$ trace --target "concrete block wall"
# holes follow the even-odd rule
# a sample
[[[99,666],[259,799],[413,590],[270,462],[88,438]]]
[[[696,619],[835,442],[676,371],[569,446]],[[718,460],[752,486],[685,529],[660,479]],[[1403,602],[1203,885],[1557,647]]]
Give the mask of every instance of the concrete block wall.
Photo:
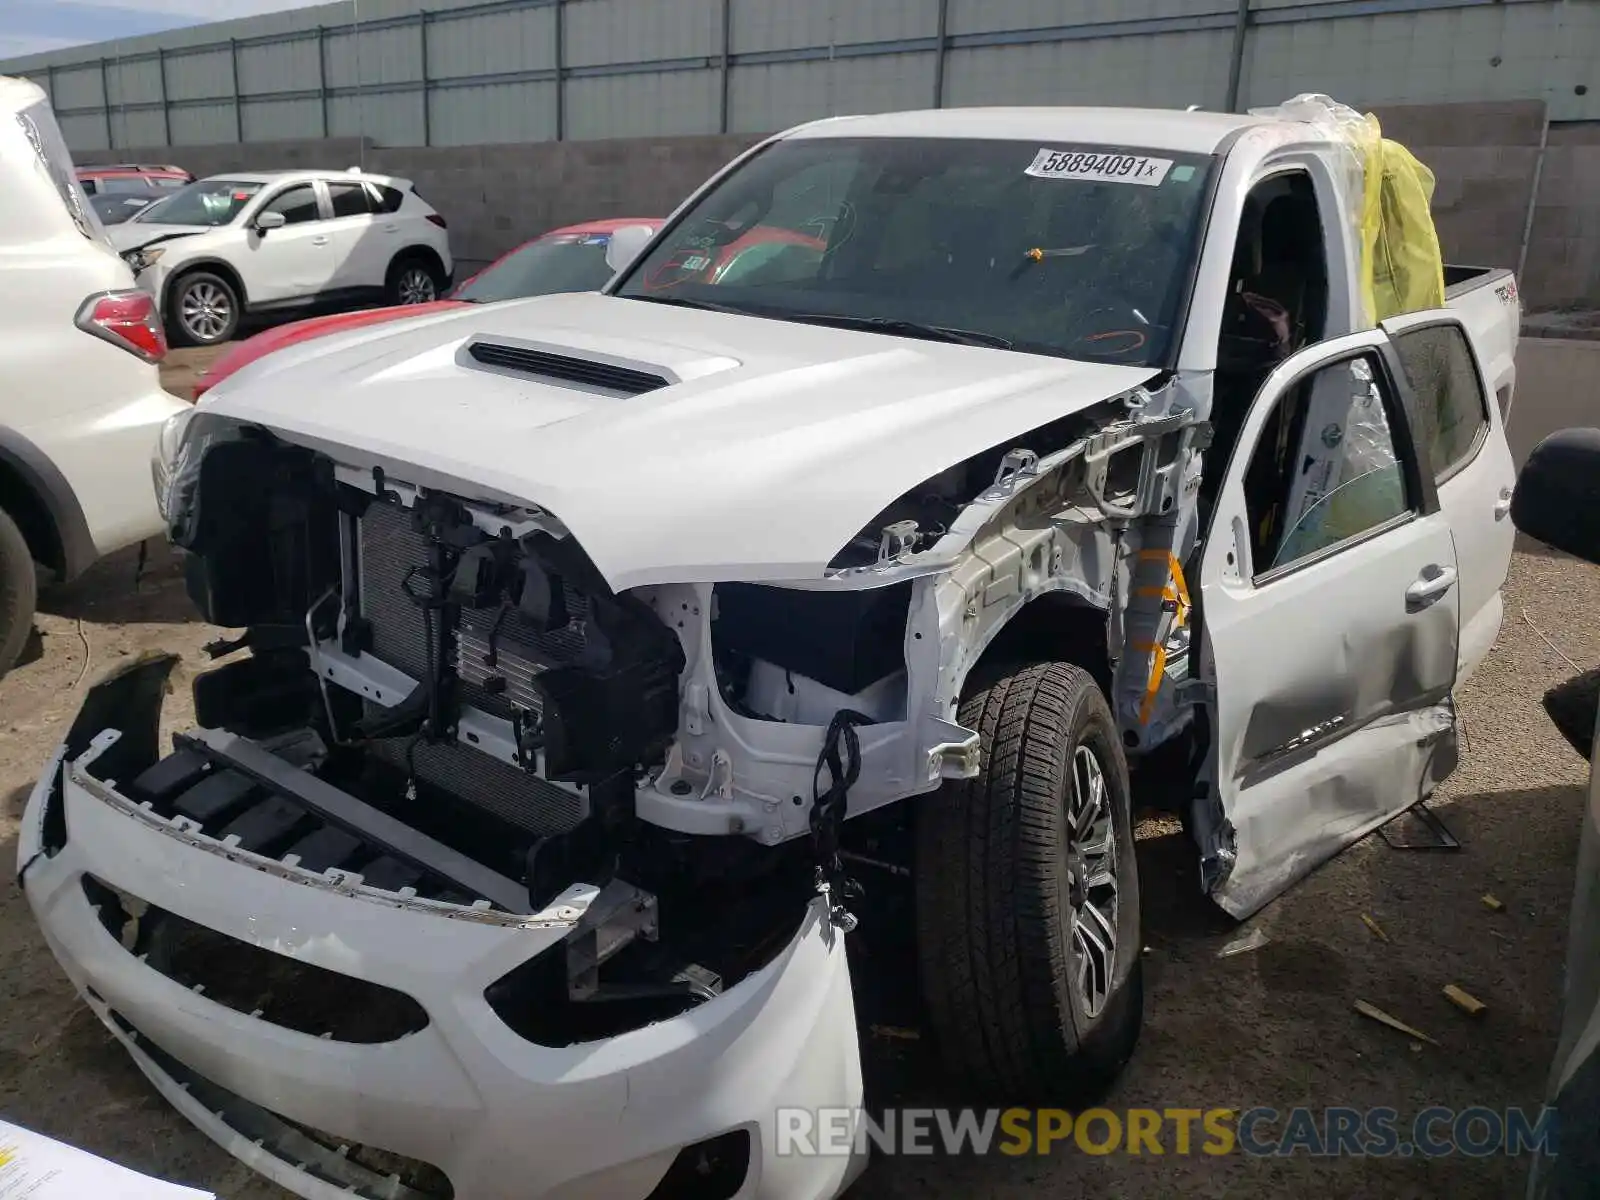
[[[450,222],[454,250],[464,269],[473,269],[526,238],[553,227],[589,218],[664,215],[701,182],[757,139],[757,133],[447,147],[380,147],[358,137],[216,146],[80,152],[79,161],[177,160],[199,175],[242,169],[306,166],[341,168],[364,161],[368,169],[409,177]],[[1386,134],[1409,146],[1436,173],[1435,218],[1450,262],[1515,267],[1521,257],[1528,206],[1538,173],[1539,195],[1522,280],[1525,309],[1600,308],[1600,123],[1552,126],[1540,168],[1544,109],[1541,100],[1383,107],[1376,110]]]
[[[181,166],[199,178],[236,171],[323,168],[342,169],[359,163],[364,148],[372,144],[364,138],[350,137],[313,140],[173,147],[165,146],[145,148],[73,152],[76,165],[135,162],[154,163],[173,163]]]
[[[588,219],[664,216],[713,173],[758,139],[747,135],[732,135],[521,144],[450,148],[385,147],[368,151],[368,169],[406,177],[449,220],[454,254],[468,270],[494,258],[513,245],[548,229]]]
[[[1552,126],[1546,150],[1525,271],[1524,290],[1550,308],[1600,308],[1600,123],[1587,122]]]
[[[1518,346],[1516,387],[1506,430],[1515,463],[1520,470],[1535,446],[1548,435],[1563,428],[1596,426],[1597,393],[1600,389],[1600,341],[1553,339],[1524,336]]]
[[[1496,103],[1406,106],[1376,110],[1386,133],[1410,147],[1437,175],[1433,214],[1448,258],[1459,263],[1517,266],[1527,240],[1520,285],[1526,310],[1600,309],[1600,122],[1552,123],[1541,152],[1545,108],[1540,100]],[[1528,205],[1537,183],[1538,192],[1531,227],[1527,225]]]
[[[1484,266],[1516,266],[1533,185],[1545,108],[1541,101],[1379,107],[1375,111],[1385,136],[1404,144],[1435,173],[1434,217],[1447,261]]]

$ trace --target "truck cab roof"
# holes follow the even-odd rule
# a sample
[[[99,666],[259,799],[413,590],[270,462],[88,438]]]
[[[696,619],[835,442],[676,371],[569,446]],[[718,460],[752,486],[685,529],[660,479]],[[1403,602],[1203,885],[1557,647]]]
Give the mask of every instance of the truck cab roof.
[[[798,127],[781,136],[789,138],[845,137],[924,138],[934,137],[997,140],[1030,140],[1059,145],[1066,134],[1073,142],[1112,146],[1129,146],[1186,153],[1212,154],[1237,131],[1257,126],[1294,124],[1308,131],[1312,127],[1270,116],[1161,109],[1095,107],[974,107],[827,118]]]

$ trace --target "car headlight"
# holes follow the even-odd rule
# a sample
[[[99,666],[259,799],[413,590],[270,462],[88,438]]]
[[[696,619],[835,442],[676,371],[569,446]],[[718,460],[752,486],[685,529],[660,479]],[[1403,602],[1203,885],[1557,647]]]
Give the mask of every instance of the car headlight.
[[[173,414],[164,421],[160,429],[151,462],[152,476],[158,510],[164,523],[170,524],[172,509],[172,485],[181,464],[181,455],[185,448],[185,434],[196,413],[196,408],[188,407]]]
[[[138,274],[156,262],[164,255],[166,249],[159,247],[154,248],[132,250],[125,256],[125,260],[133,271]]]

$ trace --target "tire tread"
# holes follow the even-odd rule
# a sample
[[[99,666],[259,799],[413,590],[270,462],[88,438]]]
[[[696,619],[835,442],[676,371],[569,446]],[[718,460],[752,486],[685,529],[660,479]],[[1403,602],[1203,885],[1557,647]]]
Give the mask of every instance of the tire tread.
[[[0,678],[12,667],[20,656],[30,635],[37,602],[38,581],[33,558],[25,537],[10,515],[0,509]]]
[[[960,706],[958,721],[979,732],[985,758],[977,778],[951,783],[922,801],[917,821],[917,932],[923,988],[931,1023],[950,1067],[977,1085],[1010,1097],[1057,1094],[1075,1081],[1097,1087],[1120,1065],[1137,1034],[1140,984],[1136,962],[1127,980],[1133,1006],[1132,1031],[1111,1030],[1112,1062],[1088,1046],[1059,990],[1071,964],[1060,890],[1059,829],[1074,734],[1087,721],[1104,723],[1116,761],[1106,766],[1127,778],[1110,712],[1092,676],[1072,663],[1046,662],[1022,667],[971,693]],[[1114,996],[1102,1014],[1127,1025],[1126,1011],[1113,1012]],[[1137,903],[1136,882],[1126,900]]]

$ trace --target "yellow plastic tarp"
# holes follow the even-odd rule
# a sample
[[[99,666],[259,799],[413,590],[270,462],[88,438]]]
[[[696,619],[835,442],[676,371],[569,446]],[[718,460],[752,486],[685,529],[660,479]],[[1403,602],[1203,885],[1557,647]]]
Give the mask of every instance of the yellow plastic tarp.
[[[1434,174],[1402,145],[1384,137],[1377,117],[1361,113],[1322,94],[1305,93],[1272,107],[1250,109],[1252,114],[1305,122],[1320,130],[1346,150],[1337,184],[1359,249],[1358,282],[1366,327],[1398,314],[1443,306],[1444,299],[1443,258],[1430,210],[1435,184]]]
[[[1375,117],[1366,116],[1372,134],[1365,147],[1365,180],[1360,226],[1362,251],[1360,284],[1364,306],[1373,323],[1403,313],[1444,306],[1443,256],[1430,209],[1436,178],[1426,166],[1399,143],[1382,137]]]

